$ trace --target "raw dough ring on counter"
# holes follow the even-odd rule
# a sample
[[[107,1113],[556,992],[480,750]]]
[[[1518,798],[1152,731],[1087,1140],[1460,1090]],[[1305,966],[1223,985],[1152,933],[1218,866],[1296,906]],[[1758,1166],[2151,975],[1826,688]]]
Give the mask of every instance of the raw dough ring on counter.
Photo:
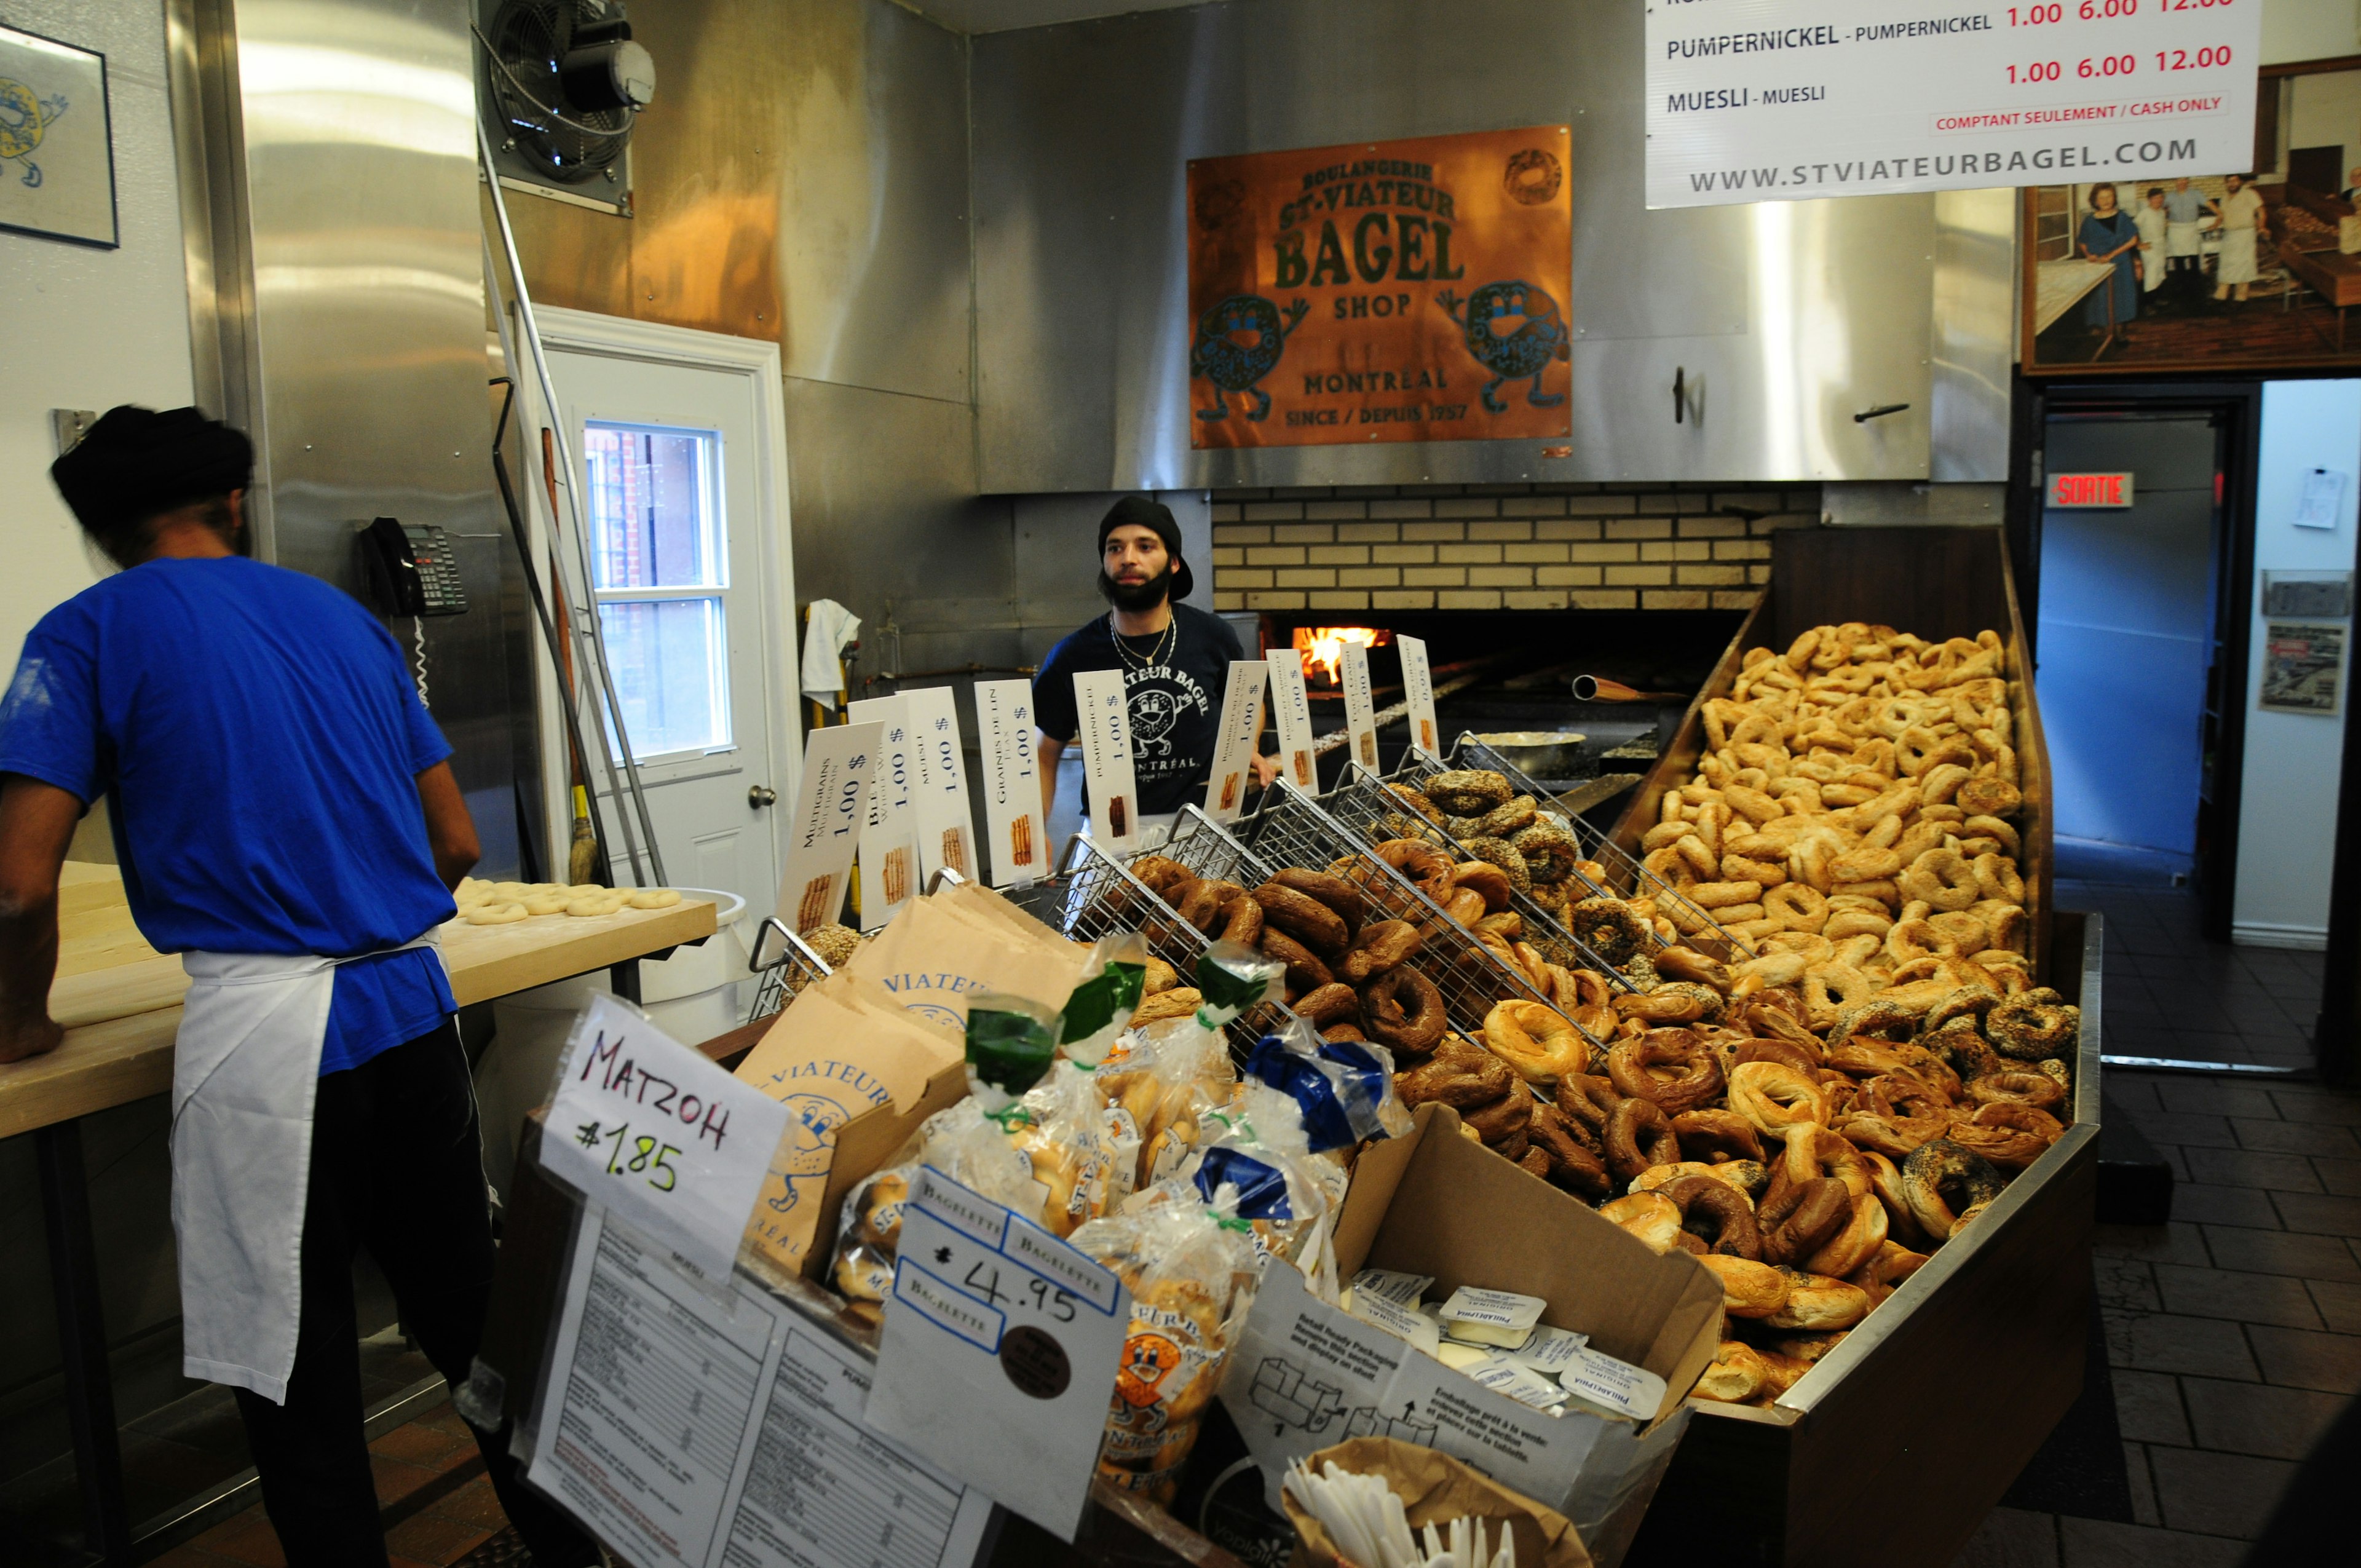
[[[553,892],[541,892],[533,894],[522,901],[522,906],[529,916],[537,916],[563,915],[575,895],[563,888]]]
[[[632,891],[626,899],[630,907],[640,910],[653,910],[675,906],[683,901],[677,890],[667,888],[644,888]]]
[[[1360,992],[1364,1028],[1370,1037],[1401,1054],[1422,1055],[1433,1050],[1444,1036],[1447,1013],[1442,992],[1430,979],[1414,968],[1405,966],[1387,971],[1367,983]]]
[[[588,896],[577,898],[566,905],[565,913],[570,916],[589,918],[601,917],[618,913],[626,906],[629,895],[620,893],[609,893],[602,896]]]
[[[491,926],[516,923],[529,918],[526,906],[519,901],[477,903],[463,912],[466,923],[476,926]]]
[[[1589,1060],[1589,1045],[1573,1025],[1556,1010],[1541,1003],[1510,1000],[1499,1003],[1488,1011],[1482,1028],[1486,1046],[1531,1082],[1551,1082],[1583,1071]]]

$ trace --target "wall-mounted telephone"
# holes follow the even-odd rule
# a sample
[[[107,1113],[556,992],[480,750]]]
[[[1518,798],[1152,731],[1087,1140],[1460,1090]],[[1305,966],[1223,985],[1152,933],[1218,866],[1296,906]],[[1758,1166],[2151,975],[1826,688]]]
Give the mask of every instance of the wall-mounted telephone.
[[[465,613],[468,607],[447,531],[434,525],[404,523],[394,518],[379,517],[357,532],[370,599],[383,613],[398,616],[428,617]]]

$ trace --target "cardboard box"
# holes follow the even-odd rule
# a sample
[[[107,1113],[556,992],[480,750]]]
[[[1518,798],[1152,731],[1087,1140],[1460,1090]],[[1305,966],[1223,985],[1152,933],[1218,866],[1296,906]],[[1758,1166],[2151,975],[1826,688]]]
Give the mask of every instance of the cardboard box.
[[[1686,1425],[1684,1398],[1714,1355],[1723,1296],[1716,1278],[1682,1252],[1661,1256],[1585,1205],[1466,1138],[1450,1107],[1421,1106],[1411,1134],[1364,1151],[1335,1232],[1341,1277],[1367,1266],[1434,1277],[1430,1301],[1466,1284],[1543,1297],[1544,1323],[1588,1334],[1590,1346],[1664,1377],[1667,1393],[1646,1424],[1572,1412],[1554,1416],[1484,1388],[1401,1340],[1317,1299],[1292,1267],[1270,1266],[1231,1358],[1221,1397],[1262,1471],[1272,1508],[1288,1462],[1355,1436],[1384,1435],[1443,1452],[1572,1519],[1599,1564],[1618,1562]]]

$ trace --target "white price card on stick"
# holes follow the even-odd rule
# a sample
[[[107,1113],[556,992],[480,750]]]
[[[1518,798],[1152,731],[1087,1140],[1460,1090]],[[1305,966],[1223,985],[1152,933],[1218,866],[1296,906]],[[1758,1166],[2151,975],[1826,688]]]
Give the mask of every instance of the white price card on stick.
[[[1219,721],[1215,758],[1209,780],[1204,812],[1215,823],[1234,822],[1242,814],[1263,723],[1267,666],[1260,661],[1236,661],[1230,663],[1227,685]]]
[[[1341,670],[1345,700],[1349,755],[1353,762],[1373,773],[1378,771],[1378,726],[1367,646],[1348,641],[1341,649]]]
[[[992,885],[1002,888],[1027,884],[1049,875],[1051,852],[1043,818],[1031,685],[1026,680],[979,682],[975,686]]]
[[[1116,1276],[1048,1231],[928,1168],[921,1168],[905,1208],[893,1297],[884,1318],[878,1365],[866,1412],[870,1425],[1069,1542],[1074,1539],[1095,1470],[1129,1326],[1129,1295]]]
[[[866,820],[860,839],[860,922],[865,931],[881,927],[923,888],[917,848],[918,817],[915,803],[918,767],[908,697],[899,695],[854,701],[847,706],[851,721],[876,723],[881,730]]]
[[[801,935],[837,918],[868,811],[868,799],[884,726],[874,723],[854,723],[808,730],[804,765],[796,791],[794,827],[776,906],[782,920]]]
[[[916,806],[921,871],[929,880],[937,870],[948,869],[969,880],[976,875],[976,861],[970,840],[972,831],[969,791],[953,688],[942,685],[906,693],[918,766]]]
[[[1126,853],[1141,847],[1133,748],[1124,676],[1121,671],[1106,670],[1078,674],[1073,680],[1084,762],[1088,811],[1092,835],[1103,847]]]
[[[1307,793],[1317,791],[1315,740],[1300,652],[1292,648],[1273,648],[1264,656],[1269,672],[1274,714],[1280,751],[1281,776]]]
[[[1422,639],[1398,633],[1394,641],[1402,668],[1410,723],[1410,744],[1418,751],[1440,761],[1439,731],[1433,679],[1426,646]]]
[[[541,1160],[553,1173],[579,1189],[588,1200],[670,1246],[684,1263],[711,1277],[726,1278],[787,1124],[787,1108],[669,1036],[627,1003],[595,993],[576,1021],[544,1126]]]

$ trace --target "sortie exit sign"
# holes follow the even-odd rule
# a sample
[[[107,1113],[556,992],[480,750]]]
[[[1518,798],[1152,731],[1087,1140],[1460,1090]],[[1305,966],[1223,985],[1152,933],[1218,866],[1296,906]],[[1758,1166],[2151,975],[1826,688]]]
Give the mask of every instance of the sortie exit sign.
[[[2054,508],[2106,508],[2127,509],[2134,505],[2134,474],[2127,472],[2112,473],[2059,473],[2051,477],[2047,504]]]

